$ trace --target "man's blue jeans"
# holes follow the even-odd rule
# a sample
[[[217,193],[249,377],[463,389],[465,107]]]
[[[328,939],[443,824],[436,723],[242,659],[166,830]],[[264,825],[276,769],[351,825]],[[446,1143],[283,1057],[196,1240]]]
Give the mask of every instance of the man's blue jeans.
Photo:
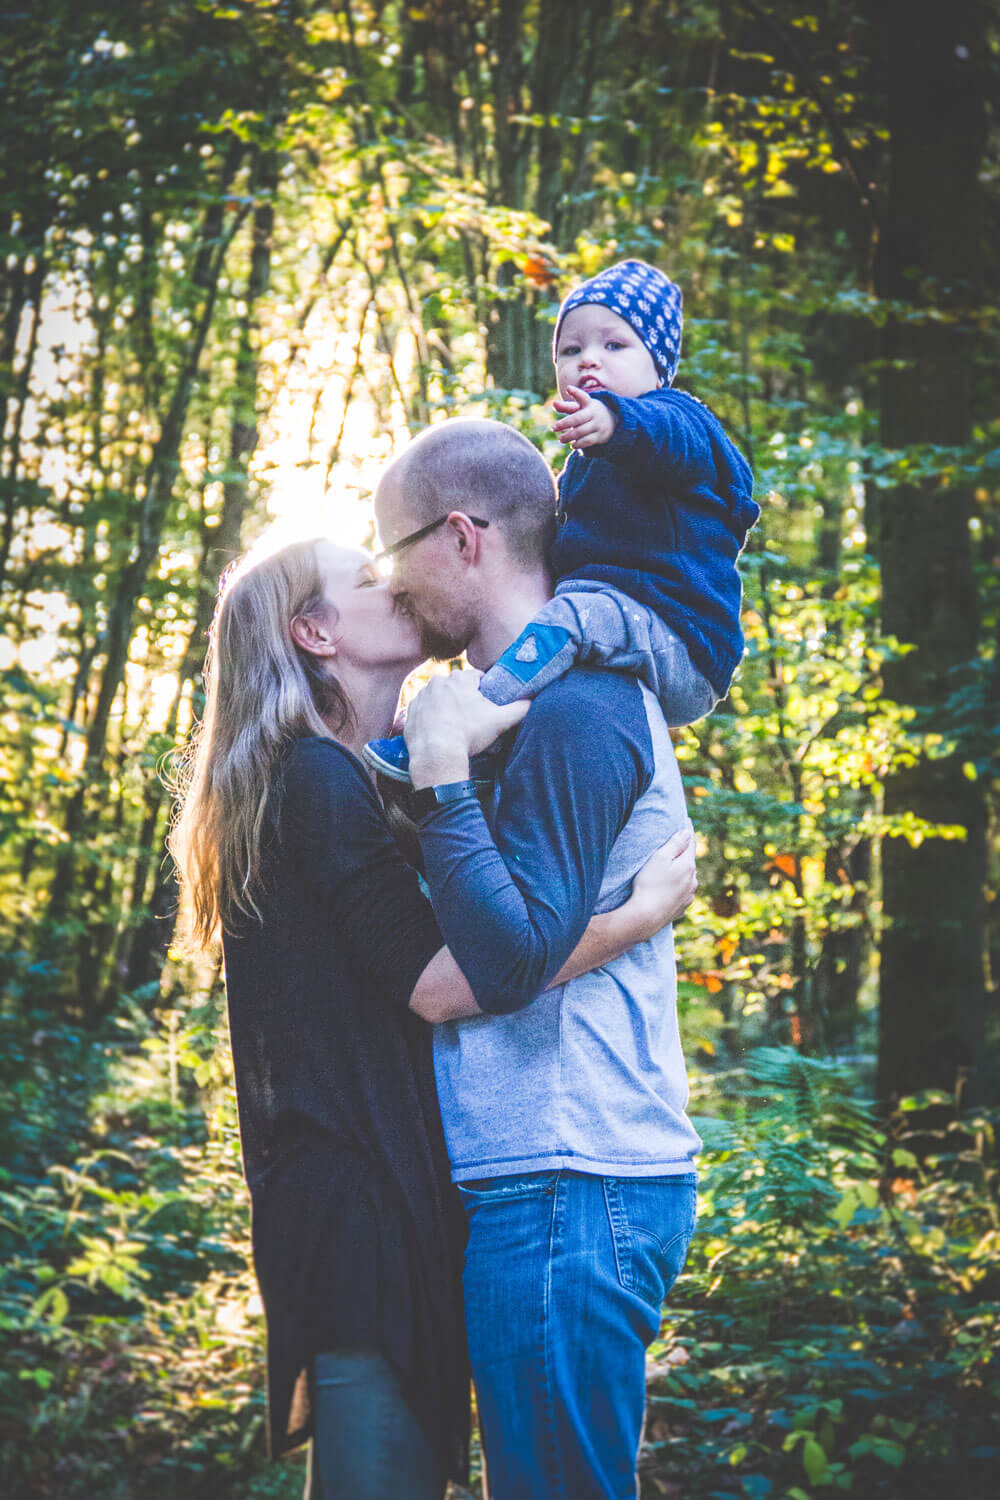
[[[661,1303],[683,1265],[695,1222],[696,1183],[693,1175],[609,1178],[562,1170],[489,1179],[459,1185],[470,1224],[464,1278],[468,1338],[492,1500],[635,1500],[636,1465],[645,1407],[645,1350],[659,1330]]]

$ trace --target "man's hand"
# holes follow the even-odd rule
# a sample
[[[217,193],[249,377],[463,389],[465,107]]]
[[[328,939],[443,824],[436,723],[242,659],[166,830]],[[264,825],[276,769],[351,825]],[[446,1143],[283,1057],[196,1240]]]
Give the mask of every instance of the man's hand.
[[[564,415],[554,423],[554,431],[561,441],[578,450],[606,443],[614,433],[617,419],[604,403],[593,399],[587,391],[574,386],[567,386],[569,399],[557,399],[552,403],[555,409]]]
[[[664,926],[681,918],[693,899],[698,885],[695,858],[694,828],[688,823],[655,852],[634,879],[631,901],[641,903],[642,919],[650,938]]]
[[[469,775],[469,757],[487,748],[503,733],[522,719],[530,706],[529,701],[519,701],[503,707],[495,705],[479,693],[478,684],[482,674],[474,668],[435,677],[416,695],[409,708],[404,729],[409,754],[412,785],[417,789],[465,780]]]

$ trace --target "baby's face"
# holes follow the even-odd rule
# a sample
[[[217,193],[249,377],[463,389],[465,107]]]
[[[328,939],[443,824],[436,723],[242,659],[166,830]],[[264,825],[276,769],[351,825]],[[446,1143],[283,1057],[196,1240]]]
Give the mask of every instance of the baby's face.
[[[603,305],[587,303],[573,309],[565,318],[560,330],[556,353],[556,373],[560,396],[566,398],[569,385],[590,390],[603,390],[625,397],[638,397],[658,387],[661,383],[651,354],[629,323],[619,315]]]

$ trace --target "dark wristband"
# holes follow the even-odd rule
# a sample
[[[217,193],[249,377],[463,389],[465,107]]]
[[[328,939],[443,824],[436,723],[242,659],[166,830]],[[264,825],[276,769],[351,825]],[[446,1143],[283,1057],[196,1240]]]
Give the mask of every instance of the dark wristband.
[[[478,800],[476,786],[470,779],[456,782],[419,789],[412,794],[410,801],[410,812],[417,822],[440,807],[458,801]]]

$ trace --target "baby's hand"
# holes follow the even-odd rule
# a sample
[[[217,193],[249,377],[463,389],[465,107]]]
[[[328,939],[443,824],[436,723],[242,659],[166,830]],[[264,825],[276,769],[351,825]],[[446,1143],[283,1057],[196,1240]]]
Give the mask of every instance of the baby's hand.
[[[569,399],[564,400],[556,399],[553,403],[556,410],[564,414],[554,425],[554,430],[560,440],[578,450],[606,443],[614,433],[616,420],[610,409],[602,402],[593,399],[588,392],[580,388],[567,386]]]

